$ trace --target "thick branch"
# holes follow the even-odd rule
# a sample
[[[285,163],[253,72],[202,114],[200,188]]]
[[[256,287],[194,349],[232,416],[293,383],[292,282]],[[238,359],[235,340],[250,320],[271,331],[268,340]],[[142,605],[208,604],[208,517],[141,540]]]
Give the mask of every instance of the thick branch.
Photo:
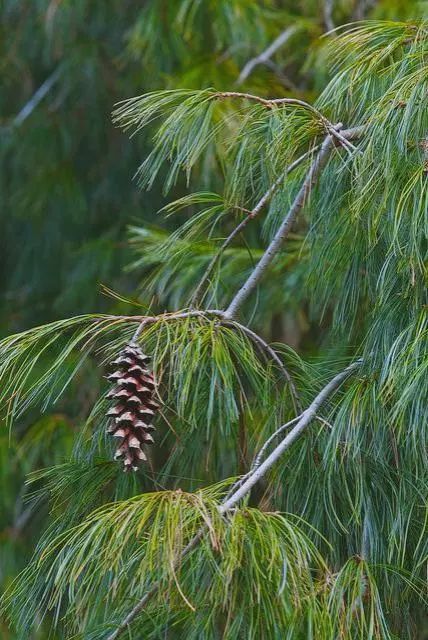
[[[226,317],[233,318],[251,293],[257,285],[280,250],[291,229],[292,226],[295,221],[297,216],[303,207],[312,188],[327,160],[333,147],[333,138],[329,134],[325,139],[320,150],[311,166],[299,191],[286,217],[260,260],[244,284],[239,290],[229,305],[225,313]]]
[[[219,513],[224,514],[230,510],[240,501],[247,496],[256,483],[265,475],[284,453],[300,436],[315,417],[320,408],[326,401],[353,372],[361,365],[361,361],[357,361],[335,376],[320,392],[306,410],[302,414],[294,427],[258,468],[252,473],[248,477],[219,507]],[[113,633],[108,636],[107,640],[117,640],[120,636],[142,611],[150,600],[156,595],[162,584],[161,580],[155,582],[149,590],[125,618]],[[176,569],[182,560],[196,547],[205,534],[207,528],[203,526],[183,550],[174,565]]]

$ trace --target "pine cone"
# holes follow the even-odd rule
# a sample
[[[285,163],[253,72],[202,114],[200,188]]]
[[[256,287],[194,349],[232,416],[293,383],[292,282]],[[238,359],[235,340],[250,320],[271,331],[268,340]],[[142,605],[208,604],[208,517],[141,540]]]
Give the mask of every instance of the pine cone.
[[[140,462],[147,459],[142,449],[142,445],[152,443],[153,439],[151,434],[155,429],[151,421],[160,405],[154,400],[155,386],[154,378],[146,365],[150,358],[144,354],[136,343],[130,343],[123,350],[117,359],[111,363],[116,370],[105,377],[116,385],[108,392],[107,397],[114,400],[114,405],[107,413],[107,417],[112,419],[107,430],[108,434],[121,439],[115,453],[115,459],[122,459],[125,471],[136,471]]]

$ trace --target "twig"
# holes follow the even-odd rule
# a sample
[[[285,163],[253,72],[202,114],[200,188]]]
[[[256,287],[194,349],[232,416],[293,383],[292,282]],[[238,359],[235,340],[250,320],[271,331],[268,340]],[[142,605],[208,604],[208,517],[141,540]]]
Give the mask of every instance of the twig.
[[[303,207],[312,188],[327,160],[333,147],[332,143],[333,139],[331,135],[328,135],[322,144],[319,152],[313,162],[297,195],[288,213],[268,247],[265,252],[244,284],[235,295],[228,307],[225,313],[226,317],[233,318],[239,309],[259,282],[281,248],[290,231],[293,224],[298,214]]]
[[[236,327],[248,336],[259,348],[263,352],[267,353],[268,358],[274,361],[278,366],[289,385],[295,411],[301,411],[301,403],[295,386],[290,374],[289,373],[278,355],[272,347],[260,336],[245,325],[242,324],[235,321],[225,320],[220,319],[220,324],[227,326]]]
[[[277,429],[269,438],[265,443],[257,455],[254,459],[250,472],[251,473],[259,467],[265,455],[267,450],[272,442],[285,430],[294,424],[302,417],[303,413],[294,418]],[[314,419],[318,421],[332,429],[332,425],[320,416],[315,414]]]
[[[247,224],[259,214],[272,197],[282,183],[285,178],[289,174],[316,151],[320,148],[320,144],[313,148],[303,154],[289,165],[285,170],[275,181],[245,218],[240,222],[224,241],[221,246],[208,265],[206,270],[198,284],[192,296],[190,303],[190,307],[195,306],[198,302],[204,286],[209,278],[222,254],[240,232],[245,228]]]
[[[213,95],[213,97],[220,98],[230,98],[245,99],[257,102],[261,104],[267,108],[272,109],[276,106],[286,106],[284,105],[299,106],[313,113],[320,121],[323,125],[328,133],[337,138],[344,147],[356,151],[358,150],[344,137],[337,131],[337,125],[335,125],[326,118],[318,109],[308,102],[295,98],[288,98],[266,99],[256,95],[248,93],[234,92],[228,91],[230,92],[218,92]]]
[[[211,310],[194,310],[172,313],[167,313],[154,316],[145,316],[141,318],[140,316],[121,316],[125,319],[131,319],[139,322],[138,326],[132,337],[131,342],[135,342],[141,334],[145,327],[160,321],[172,321],[192,317],[198,317],[205,318],[211,316],[218,318],[220,323],[224,326],[236,327],[250,338],[259,348],[263,352],[272,360],[277,364],[288,384],[296,411],[300,410],[301,406],[297,391],[291,376],[278,355],[274,350],[263,338],[246,326],[234,320],[225,317],[224,311],[215,309]]]
[[[362,364],[360,359],[338,374],[325,386],[299,418],[297,423],[281,442],[258,468],[252,473],[248,477],[219,507],[220,514],[224,515],[229,511],[240,501],[247,496],[256,483],[260,480],[304,431],[316,415],[323,404],[354,371]],[[108,636],[107,640],[117,640],[120,636],[142,611],[145,606],[158,591],[162,585],[162,581],[158,579],[113,632]],[[183,550],[174,564],[174,569],[178,567],[183,559],[195,548],[206,533],[207,527],[203,526]]]
[[[268,439],[263,445],[256,457],[254,459],[250,470],[250,474],[256,470],[260,466],[265,454],[269,447],[272,442],[285,430],[294,424],[301,419],[302,415],[301,413],[300,415],[296,417],[284,424],[275,431]]]
[[[255,67],[261,64],[266,64],[279,48],[283,46],[297,30],[297,27],[293,25],[284,30],[262,53],[248,61],[243,68],[236,82],[238,86],[244,82],[249,76],[251,74]]]
[[[57,81],[62,73],[62,68],[57,66],[57,69],[48,77],[15,117],[12,122],[12,127],[19,127],[26,120],[51,89]]]

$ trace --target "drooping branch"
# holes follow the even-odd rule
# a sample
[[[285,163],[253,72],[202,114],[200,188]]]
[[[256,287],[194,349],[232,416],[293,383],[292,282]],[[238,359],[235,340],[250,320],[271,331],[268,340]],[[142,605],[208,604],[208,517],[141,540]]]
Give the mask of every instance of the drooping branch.
[[[361,366],[362,361],[358,360],[336,375],[318,394],[298,419],[295,425],[265,460],[227,497],[219,507],[220,514],[224,515],[233,508],[243,499],[247,496],[258,481],[267,474],[267,473],[296,440],[301,436],[317,414],[322,405],[328,400],[347,378]],[[161,587],[162,581],[158,579],[118,626],[105,640],[117,640],[128,627],[144,609],[146,605],[157,593]],[[207,531],[207,527],[203,526],[190,541],[174,563],[174,570],[178,567],[183,559],[196,547]]]
[[[238,329],[246,335],[259,349],[267,358],[275,362],[288,383],[296,412],[301,410],[301,405],[296,388],[291,376],[278,355],[274,350],[262,337],[245,325],[226,317],[224,311],[214,309],[212,310],[192,310],[173,313],[167,313],[154,316],[131,316],[128,318],[138,322],[138,326],[132,337],[131,342],[135,342],[142,333],[146,327],[161,321],[174,321],[182,319],[195,317],[206,318],[212,317],[217,318],[221,325]]]
[[[333,124],[330,120],[313,105],[305,101],[295,98],[284,98],[266,99],[253,94],[229,91],[227,92],[218,92],[213,95],[214,98],[226,99],[230,98],[235,99],[244,99],[256,102],[271,110],[277,106],[297,106],[312,113],[320,122],[325,128],[327,132],[338,140],[342,146],[352,151],[356,151],[356,148],[350,143],[348,138],[342,136],[337,125]]]
[[[288,383],[296,412],[301,410],[301,403],[295,386],[291,376],[276,352],[274,350],[263,338],[246,326],[235,321],[231,321],[220,319],[220,323],[224,326],[236,327],[248,336],[268,358],[274,361],[278,366]]]

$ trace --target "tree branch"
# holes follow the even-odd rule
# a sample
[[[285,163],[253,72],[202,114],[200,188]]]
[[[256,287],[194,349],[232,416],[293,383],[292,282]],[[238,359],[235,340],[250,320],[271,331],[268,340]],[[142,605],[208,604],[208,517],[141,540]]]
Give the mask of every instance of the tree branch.
[[[234,92],[229,91],[227,92],[218,92],[213,95],[214,98],[230,98],[245,99],[257,102],[267,108],[272,109],[276,106],[281,106],[290,105],[299,106],[315,115],[323,125],[328,133],[337,138],[344,147],[356,152],[358,150],[351,144],[347,138],[342,136],[338,131],[338,127],[328,120],[318,109],[308,102],[295,98],[288,98],[266,99],[256,95],[248,93]]]
[[[303,432],[306,428],[316,416],[320,408],[326,401],[355,370],[361,366],[363,360],[357,360],[338,374],[322,389],[309,406],[301,415],[296,424],[265,460],[232,495],[220,508],[220,512],[224,513],[237,504],[268,471]]]
[[[253,270],[247,280],[234,297],[225,312],[225,317],[233,318],[243,303],[254,289],[281,248],[284,241],[286,239],[297,216],[305,204],[312,187],[326,163],[333,147],[333,139],[332,135],[328,135],[322,144],[319,152],[308,171],[301,188],[298,193],[287,215],[264,254]],[[363,125],[345,130],[341,130],[340,137],[348,141],[359,138],[363,133],[365,128]],[[341,125],[339,124],[334,126],[337,134]]]
[[[155,316],[148,316],[140,317],[138,316],[122,317],[127,319],[131,319],[139,323],[137,328],[132,337],[130,342],[135,342],[144,330],[144,328],[159,321],[172,321],[192,317],[199,317],[204,318],[211,316],[219,319],[219,321],[223,326],[236,327],[248,336],[268,358],[274,361],[278,366],[288,383],[296,412],[301,410],[301,406],[297,391],[291,376],[278,355],[270,345],[260,336],[245,325],[226,317],[224,311],[215,309],[211,310],[194,310],[172,313],[167,313]]]
[[[220,514],[224,515],[229,511],[240,501],[247,496],[256,483],[265,475],[284,453],[302,434],[315,417],[319,409],[326,401],[355,370],[361,366],[362,361],[358,360],[337,375],[322,389],[309,406],[298,419],[297,423],[260,466],[252,472],[242,484],[230,495],[226,499],[219,507]],[[156,594],[163,583],[158,579],[113,632],[108,636],[107,640],[117,640],[120,636],[142,611],[146,605]],[[207,527],[203,526],[183,550],[174,564],[174,568],[178,567],[182,560],[195,548],[206,533]]]
[[[250,470],[249,475],[257,469],[261,464],[266,452],[273,441],[282,433],[291,426],[301,419],[302,413],[296,417],[279,427],[265,442],[254,459]]]
[[[335,25],[333,21],[333,16],[334,0],[324,0],[324,5],[323,9],[324,17],[324,21],[327,31],[331,31],[335,29]]]
[[[266,64],[279,48],[283,46],[297,30],[297,27],[293,25],[284,30],[262,53],[248,61],[243,68],[236,82],[236,85],[240,85],[247,79],[257,65]]]
[[[254,208],[238,225],[229,235],[224,241],[218,251],[211,260],[204,274],[198,284],[192,296],[190,303],[191,308],[195,306],[198,302],[204,286],[214,269],[223,252],[230,244],[233,240],[246,226],[250,221],[258,215],[270,199],[280,185],[283,179],[306,159],[316,151],[320,149],[321,145],[318,145],[302,155],[289,165],[263,196]],[[339,134],[340,138],[348,142],[351,140],[358,139],[364,133],[364,126],[344,130],[340,133],[336,130],[336,135]]]
[[[198,302],[203,288],[213,271],[224,250],[228,247],[237,235],[245,228],[247,224],[259,214],[272,197],[285,178],[289,174],[318,149],[320,145],[317,146],[303,154],[289,165],[285,170],[275,181],[255,206],[241,222],[234,229],[224,241],[217,252],[210,261],[206,270],[198,284],[192,296],[190,303],[190,307],[195,306]]]
[[[277,429],[268,439],[263,445],[256,457],[255,457],[250,470],[246,477],[247,477],[259,467],[269,447],[274,440],[284,431],[292,425],[296,423],[302,417],[302,413],[286,423]],[[318,421],[322,424],[327,426],[331,429],[332,427],[325,419],[318,415],[314,415],[314,419]]]
[[[325,139],[320,150],[311,166],[299,191],[288,213],[262,257],[244,284],[235,295],[225,312],[226,317],[233,318],[239,309],[259,282],[281,248],[290,231],[295,220],[305,203],[312,187],[326,163],[331,151],[333,147],[333,138],[329,134]]]
[[[292,379],[286,368],[278,355],[274,350],[263,338],[246,326],[233,320],[233,321],[220,319],[220,323],[224,326],[236,327],[248,336],[259,348],[263,352],[272,360],[277,364],[288,383],[290,388],[290,391],[296,413],[301,410],[301,403],[296,388]]]
[[[12,122],[12,127],[19,127],[26,120],[55,84],[59,78],[62,72],[62,68],[58,67],[43,83],[15,117]]]

